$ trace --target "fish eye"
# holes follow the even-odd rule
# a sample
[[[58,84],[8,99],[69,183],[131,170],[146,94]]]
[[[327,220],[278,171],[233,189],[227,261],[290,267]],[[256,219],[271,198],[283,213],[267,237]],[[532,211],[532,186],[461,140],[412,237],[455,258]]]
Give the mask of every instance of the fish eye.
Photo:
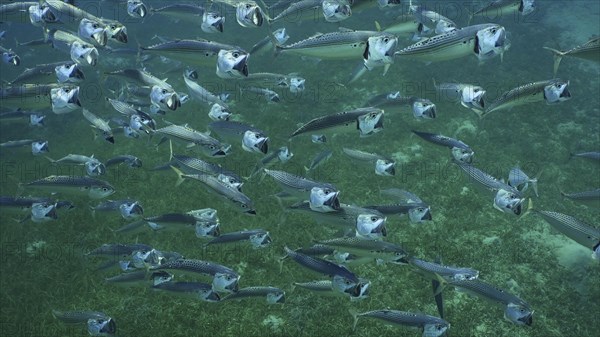
[[[246,6],[246,10],[247,9],[251,8],[253,6],[250,4],[246,4],[245,8]]]
[[[165,90],[164,88],[162,91],[163,94],[166,94],[167,92],[166,88]]]
[[[235,52],[231,54],[234,56],[232,57],[236,57],[235,58],[239,57],[239,53]]]
[[[374,216],[372,218],[371,216],[371,221],[375,222],[376,220],[377,222],[378,218]]]
[[[492,34],[494,34],[497,30],[495,28],[491,30]]]
[[[105,192],[108,191],[108,188],[104,187],[102,190]]]
[[[389,40],[389,38],[384,38],[384,42],[386,42],[386,44]]]
[[[64,89],[65,94],[66,93],[69,93],[70,91],[70,89]]]
[[[245,209],[246,208],[247,208],[249,207],[245,204],[241,204],[241,207]]]

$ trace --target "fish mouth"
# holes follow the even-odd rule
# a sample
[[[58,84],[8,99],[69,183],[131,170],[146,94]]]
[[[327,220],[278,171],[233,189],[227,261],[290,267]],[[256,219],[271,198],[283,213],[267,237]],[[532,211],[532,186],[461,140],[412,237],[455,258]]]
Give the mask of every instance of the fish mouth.
[[[116,333],[117,329],[116,322],[111,318],[109,318],[107,324],[102,328],[100,332],[101,332],[113,335]]]
[[[45,216],[47,217],[55,220],[58,219],[58,215],[56,209],[56,207],[52,207],[52,209],[48,212],[47,212]]]
[[[324,203],[325,206],[329,206],[331,208],[335,210],[340,210],[341,208],[340,202],[338,197],[339,193],[340,192],[336,192],[331,198]]]
[[[256,211],[257,210],[252,209],[247,211],[246,210],[245,214],[251,215],[253,216],[257,214]]]
[[[533,317],[532,319],[533,313],[530,313],[530,314],[517,320],[521,322],[528,326],[530,326],[532,325]]]
[[[77,79],[80,80],[85,80],[85,76],[83,72],[76,65],[74,69],[69,76],[71,78]]]
[[[113,136],[112,135],[110,136],[105,137],[105,140],[111,143],[112,144],[114,144],[115,141]]]
[[[123,43],[127,43],[128,41],[128,36],[125,27],[121,27],[123,28],[119,28],[115,33],[113,33],[111,37],[119,42]]]
[[[258,142],[257,142],[255,146],[261,153],[266,154],[267,154],[269,146],[268,147],[268,142],[269,138],[268,137],[264,137]]]
[[[181,102],[177,96],[176,94],[172,94],[166,101],[166,105],[169,109],[174,111],[175,110],[179,107],[181,106]]]
[[[210,25],[214,27],[215,27],[218,31],[222,33],[224,30],[224,20],[222,19],[212,24]]]
[[[432,216],[430,210],[426,210],[428,211],[421,217],[421,220],[425,220],[430,221],[432,220]]]
[[[572,97],[570,92],[565,86],[565,88],[562,93],[561,93],[559,97],[564,98],[570,98]]]
[[[385,171],[392,176],[395,176],[396,171],[394,166],[392,166],[387,169]]]
[[[46,8],[42,10],[42,14],[41,17],[44,22],[56,22],[58,21],[56,16],[54,14],[50,9],[51,8]]]
[[[15,55],[16,56],[12,57],[11,62],[13,65],[14,66],[19,66],[21,62],[19,56]]]
[[[144,18],[147,14],[147,9],[145,5],[143,4],[141,4],[137,6],[133,12],[137,14],[140,18]]]
[[[216,226],[210,230],[208,234],[215,237],[219,237],[221,233],[220,230],[220,226]]]
[[[264,22],[264,18],[261,12],[260,8],[256,7],[258,8],[253,9],[251,13],[250,12],[251,17],[251,21],[254,25],[258,26],[262,26],[263,22]]]
[[[248,56],[244,56],[241,60],[234,65],[233,69],[237,71],[243,75],[245,77],[247,77],[249,73],[247,63]]]
[[[92,34],[92,38],[100,45],[102,46],[106,46],[107,42],[108,36],[105,30],[100,31],[100,32]]]

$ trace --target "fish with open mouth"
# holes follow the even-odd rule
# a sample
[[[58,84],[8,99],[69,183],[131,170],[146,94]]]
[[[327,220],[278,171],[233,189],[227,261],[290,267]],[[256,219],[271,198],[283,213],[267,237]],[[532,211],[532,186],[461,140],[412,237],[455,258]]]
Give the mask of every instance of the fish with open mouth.
[[[353,159],[364,162],[373,163],[375,167],[375,174],[382,176],[395,176],[395,161],[389,158],[380,155],[376,153],[372,153],[354,149],[346,148],[345,147],[341,150],[348,156]]]
[[[185,273],[209,275],[213,277],[212,288],[214,291],[221,292],[221,291],[230,293],[238,291],[239,288],[238,283],[240,275],[231,268],[213,262],[191,259],[179,259],[177,260],[168,262],[158,266],[150,268],[150,270],[157,271],[167,271],[171,273]]]
[[[471,22],[472,18],[476,16],[482,16],[488,19],[493,19],[507,15],[518,13],[523,16],[530,14],[535,10],[535,0],[493,0],[484,6],[469,14],[468,22]]]
[[[391,188],[382,191],[382,194],[395,198],[395,203],[391,204],[365,206],[365,208],[373,210],[385,215],[392,215],[396,214],[399,215],[408,214],[411,223],[419,224],[428,221],[432,220],[431,210],[430,206],[413,193],[395,188]]]
[[[568,88],[570,82],[559,79],[548,80],[528,83],[512,89],[504,93],[486,107],[485,111],[477,111],[480,117],[483,117],[494,111],[509,109],[526,104],[545,101],[549,105],[557,104],[568,100],[572,98],[571,94]]]
[[[127,11],[128,15],[134,18],[145,18],[148,13],[148,9],[144,3],[140,0],[127,0]]]
[[[272,241],[269,232],[262,229],[254,229],[252,230],[247,230],[235,232],[226,233],[222,234],[210,241],[205,244],[205,246],[227,243],[243,241],[249,241],[254,248],[263,248],[269,245]]]
[[[413,39],[417,40],[424,35],[426,35],[431,32],[437,35],[447,33],[458,29],[457,25],[450,19],[434,11],[428,10],[424,7],[410,4],[408,9],[418,23],[418,26]]]
[[[240,54],[248,55],[243,49],[237,46],[201,39],[192,40],[188,39],[178,39],[174,40],[166,41],[146,47],[140,47],[141,53],[145,53],[156,54],[180,61],[192,66],[195,65],[214,65],[217,61],[219,52],[223,50],[228,51],[239,51]]]
[[[485,106],[484,98],[486,91],[481,86],[459,83],[444,83],[436,84],[434,80],[434,86],[438,94],[443,99],[458,102],[463,106],[476,112],[485,111]]]
[[[158,14],[176,18],[178,20],[182,20],[189,21],[195,24],[197,24],[199,20],[197,19],[201,18],[201,29],[206,33],[224,32],[224,27],[225,17],[214,11],[208,10],[203,7],[192,4],[180,3],[176,3],[174,4],[169,4],[159,8],[151,8],[152,14]]]
[[[521,215],[523,211],[523,203],[526,199],[510,191],[507,191],[503,189],[499,189],[496,194],[493,204],[494,208],[502,212],[517,215]]]
[[[358,130],[361,137],[368,136],[379,132],[383,130],[383,121],[384,111],[381,109],[373,107],[365,107],[324,116],[315,118],[301,126],[290,135],[290,139],[300,134],[322,130],[340,126],[355,125]]]
[[[9,64],[15,66],[19,66],[21,62],[21,60],[19,56],[13,51],[5,48],[1,46],[0,47],[1,60],[6,64]]]
[[[208,90],[201,86],[196,80],[198,76],[197,71],[192,69],[186,69],[183,76],[185,83],[187,87],[190,91],[191,96],[199,101],[210,105],[217,104],[225,108],[228,108],[228,104],[222,100],[219,96],[212,93]]]
[[[446,61],[471,55],[481,58],[481,57],[488,58],[502,53],[508,42],[505,36],[505,28],[496,24],[480,24],[457,29],[449,32],[431,37],[404,48],[395,53],[396,57],[410,58],[430,62]]]
[[[86,66],[97,66],[99,54],[97,48],[93,45],[70,33],[60,30],[53,29],[46,33],[48,41],[52,44],[53,48],[69,53],[72,61],[79,65]]]
[[[49,148],[48,141],[44,140],[25,139],[23,140],[18,140],[8,141],[0,144],[0,148],[14,148],[26,146],[29,146],[32,154],[36,156],[39,155],[44,154],[49,152]]]
[[[83,39],[101,47],[105,47],[107,43],[108,37],[105,26],[101,24],[96,21],[90,20],[84,17],[80,22],[78,29],[78,36]]]
[[[91,311],[64,311],[52,310],[53,316],[57,319],[68,324],[86,324],[88,332],[90,336],[115,336],[117,331],[116,321],[103,312]]]
[[[165,81],[158,78],[143,70],[133,69],[125,69],[119,70],[105,73],[105,74],[123,78],[127,80],[133,80],[137,82],[151,87],[149,95],[150,100],[154,106],[156,106],[160,109],[166,108],[173,111],[180,107],[182,102],[182,99],[178,93],[174,90],[172,86]]]
[[[168,293],[203,301],[210,302],[217,302],[221,300],[220,295],[214,290],[212,285],[203,282],[171,281],[167,281],[152,285],[152,289]]]
[[[411,107],[414,117],[420,119],[432,119],[436,118],[436,105],[428,99],[416,97],[417,96],[402,96],[399,91],[393,92],[376,95],[372,97],[363,106],[393,108]]]
[[[195,146],[199,146],[202,152],[206,155],[212,157],[223,157],[229,154],[230,152],[231,145],[225,144],[210,136],[209,135],[195,130],[186,125],[174,125],[174,124],[155,130],[156,133],[165,135],[165,136],[182,141],[188,144],[188,147]]]
[[[439,134],[428,133],[419,131],[412,130],[412,132],[421,138],[429,142],[439,145],[447,147],[451,149],[451,153],[454,159],[458,161],[467,163],[471,163],[474,155],[474,151],[472,150],[470,146],[459,140],[446,136]]]
[[[274,49],[273,40],[278,44],[285,44],[290,37],[287,33],[285,26],[284,28],[280,28],[274,31],[264,38],[253,45],[249,52],[252,55],[265,52],[266,51]]]
[[[38,109],[51,108],[54,113],[59,114],[68,113],[81,107],[81,103],[79,99],[79,87],[65,84],[23,84],[19,85],[5,87],[0,90],[0,104],[4,107],[14,107],[22,109]]]
[[[112,130],[107,121],[100,118],[88,110],[84,108],[82,111],[84,118],[90,122],[92,127],[102,132],[104,139],[114,145],[114,136]]]
[[[421,329],[424,337],[438,337],[443,336],[450,327],[450,323],[440,318],[433,316],[420,313],[415,313],[396,310],[385,309],[381,310],[375,310],[362,313],[359,313],[352,310],[351,312],[354,318],[353,330],[355,331],[359,318],[364,317],[376,318],[393,324],[411,327]]]
[[[69,82],[73,83],[83,81],[85,78],[80,66],[75,63],[70,61],[62,61],[48,64],[39,64],[31,68],[27,68],[13,80],[9,82],[10,85],[14,85],[24,83],[34,83],[38,84],[45,83],[50,83],[54,82],[58,79],[59,83]],[[52,76],[56,74],[56,77]]]
[[[115,192],[115,188],[105,181],[89,177],[71,176],[59,176],[53,175],[21,185],[25,188],[30,188],[44,190],[54,193],[61,192],[86,195],[93,199],[100,199],[109,196]]]
[[[241,49],[235,49],[231,50],[219,50],[217,57],[217,62],[216,73],[218,77],[225,79],[237,79],[247,77],[249,73],[248,68],[248,60],[249,54]]]
[[[279,288],[267,286],[251,286],[253,287],[240,288],[237,292],[229,294],[221,299],[221,301],[231,300],[236,299],[242,299],[252,297],[266,297],[267,303],[272,304],[285,303],[285,291]]]
[[[347,280],[354,282],[359,282],[358,277],[352,272],[345,267],[344,267],[323,259],[311,256],[292,250],[285,246],[284,249],[287,255],[299,264],[304,267],[319,273],[327,275],[331,277],[339,276]]]
[[[52,14],[56,19],[57,23],[73,28],[74,31],[76,27],[71,27],[80,23],[83,18],[97,23],[104,26],[104,28],[108,37],[118,42],[127,43],[128,39],[127,30],[123,24],[114,20],[99,18],[77,7],[65,2],[58,0],[45,0],[45,4],[50,10]]]
[[[241,137],[242,148],[246,151],[267,154],[268,151],[269,139],[262,130],[256,128],[244,123],[232,121],[214,121],[208,124],[209,128],[222,137],[234,138],[238,139]]]
[[[334,212],[340,210],[340,203],[338,197],[340,192],[329,188],[325,188],[318,186],[316,186],[311,189],[309,197],[309,206],[311,210],[318,212]]]

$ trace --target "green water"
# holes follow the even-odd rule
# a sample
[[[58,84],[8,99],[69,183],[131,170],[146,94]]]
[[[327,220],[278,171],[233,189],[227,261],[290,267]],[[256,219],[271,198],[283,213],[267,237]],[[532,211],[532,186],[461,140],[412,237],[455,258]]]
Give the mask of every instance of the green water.
[[[591,252],[556,232],[534,214],[520,218],[494,210],[491,197],[478,191],[451,162],[448,150],[412,136],[411,129],[457,137],[475,150],[475,165],[498,178],[507,178],[509,169],[517,165],[533,177],[540,171],[539,198],[532,198],[535,208],[570,214],[598,228],[599,210],[560,198],[560,189],[571,193],[600,187],[600,167],[597,162],[569,158],[569,153],[600,150],[599,70],[597,63],[566,57],[557,75],[570,81],[571,100],[554,106],[538,103],[492,113],[482,121],[472,112],[452,102],[436,99],[432,80],[478,84],[487,89],[487,102],[517,85],[552,78],[552,56],[543,46],[569,49],[600,33],[598,3],[591,1],[536,1],[539,10],[525,21],[511,16],[496,20],[510,32],[511,45],[502,62],[497,57],[481,65],[472,57],[426,65],[418,61],[397,59],[385,77],[379,67],[349,86],[341,85],[361,60],[329,61],[305,60],[295,55],[251,55],[250,72],[298,73],[307,80],[307,90],[298,96],[277,88],[283,102],[269,105],[256,96],[240,95],[238,82],[216,78],[213,67],[200,67],[199,83],[215,92],[231,92],[236,117],[267,132],[273,149],[287,145],[294,154],[290,162],[273,167],[301,175],[314,156],[327,147],[334,151],[333,157],[310,176],[337,185],[343,203],[362,205],[390,202],[378,193],[391,186],[411,191],[430,204],[434,221],[412,226],[406,217],[388,216],[386,241],[400,244],[413,255],[430,261],[440,255],[446,264],[475,268],[481,272],[480,279],[522,297],[535,310],[532,327],[516,326],[502,319],[504,308],[449,288],[444,291],[445,309],[451,336],[593,337],[600,331],[600,265],[590,257]],[[118,191],[108,199],[136,198],[142,202],[147,216],[211,207],[218,210],[222,233],[263,227],[273,238],[272,246],[257,250],[244,243],[205,247],[193,232],[121,234],[112,231],[128,223],[116,214],[91,214],[88,206],[96,206],[97,201],[71,195],[58,196],[75,202],[76,209],[60,212],[58,220],[40,224],[15,222],[24,215],[0,211],[0,333],[4,336],[85,336],[84,327],[66,325],[53,318],[51,310],[101,310],[116,319],[119,336],[416,336],[418,331],[363,318],[353,332],[351,309],[361,312],[385,308],[438,315],[429,282],[406,266],[369,264],[349,269],[372,282],[370,297],[354,303],[345,298],[325,297],[291,285],[325,278],[287,260],[280,272],[278,260],[284,255],[283,247],[297,248],[339,235],[339,226],[318,223],[306,214],[283,212],[273,195],[281,190],[271,178],[248,180],[243,190],[254,202],[258,216],[243,216],[193,180],[176,187],[176,175],[171,171],[149,171],[153,167],[169,160],[169,145],[155,146],[159,138],[133,140],[117,134],[114,146],[95,136],[79,110],[63,115],[48,114],[44,128],[32,128],[21,122],[0,123],[0,142],[37,137],[50,140],[50,157],[57,159],[70,153],[93,155],[103,161],[120,154],[132,154],[143,160],[143,168],[111,167],[105,177]],[[162,251],[176,251],[188,258],[215,261],[240,273],[240,287],[270,285],[286,290],[285,305],[269,305],[261,298],[212,303],[177,297],[142,287],[124,288],[103,282],[119,271],[95,272],[101,260],[85,258],[84,254],[105,243],[136,243],[146,243]],[[312,144],[308,134],[288,142],[288,135],[300,124],[312,118],[361,106],[373,95],[396,91],[433,100],[439,115],[433,120],[415,120],[410,111],[386,112],[384,132],[361,139],[353,128],[345,132],[327,132],[327,144]],[[156,43],[155,34],[170,38],[205,38],[249,48],[268,33],[266,28],[252,29],[239,27],[231,10],[227,14],[225,34],[203,34],[197,26],[157,16],[140,20],[127,17],[122,3],[118,12],[110,0],[102,4],[107,17],[119,19],[128,27],[129,47]],[[52,166],[44,157],[33,157],[27,149],[0,149],[0,194],[47,196],[43,192],[21,191],[18,185],[54,174],[83,174],[80,167]],[[81,85],[83,106],[105,119],[118,115],[103,98],[113,96],[101,72],[139,66],[133,56],[117,60],[101,52],[98,69],[84,68],[89,79]],[[8,34],[2,45],[13,48],[23,58],[20,68],[0,64],[2,81],[12,80],[25,67],[68,59],[68,55],[46,47],[14,47],[13,37],[22,42],[43,37],[39,29],[27,24],[0,25]],[[339,25],[321,22],[287,23],[290,42],[341,27],[371,30],[392,20],[377,9],[357,13]],[[397,160],[396,177],[377,177],[369,166],[355,163],[341,152],[343,146],[391,156]],[[211,160],[174,142],[174,153],[200,156],[247,177],[260,157],[234,144],[231,156]],[[177,110],[156,118],[159,125],[187,123],[197,130],[206,131],[208,107],[193,100]],[[144,63],[146,69],[186,93],[180,67],[156,60]],[[400,48],[412,44],[407,37],[399,37]],[[32,243],[46,242],[39,250],[31,251]],[[456,20],[460,27],[466,25],[465,16]],[[209,282],[207,277],[184,279]]]

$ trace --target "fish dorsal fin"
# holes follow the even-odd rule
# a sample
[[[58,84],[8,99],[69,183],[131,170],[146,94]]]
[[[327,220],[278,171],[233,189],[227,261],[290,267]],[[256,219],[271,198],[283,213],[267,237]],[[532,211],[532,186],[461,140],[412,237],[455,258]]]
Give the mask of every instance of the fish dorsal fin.
[[[340,27],[337,29],[341,32],[353,32],[356,30],[348,28],[344,27]]]

